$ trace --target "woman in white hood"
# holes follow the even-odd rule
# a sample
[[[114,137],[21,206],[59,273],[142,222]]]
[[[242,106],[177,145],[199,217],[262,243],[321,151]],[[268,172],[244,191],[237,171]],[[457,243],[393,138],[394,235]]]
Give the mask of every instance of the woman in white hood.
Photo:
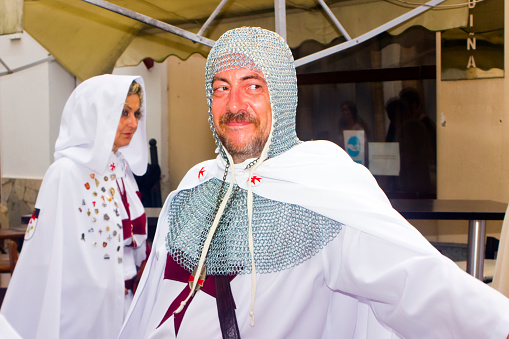
[[[146,241],[147,227],[146,218],[133,174],[142,175],[147,167],[147,149],[145,125],[146,102],[142,77],[103,75],[86,80],[74,90],[67,102],[63,112],[59,136],[56,143],[55,160],[45,175],[26,234],[23,248],[0,312],[0,337],[4,338],[8,328],[23,338],[88,338],[116,338],[132,296],[133,281],[149,250]]]

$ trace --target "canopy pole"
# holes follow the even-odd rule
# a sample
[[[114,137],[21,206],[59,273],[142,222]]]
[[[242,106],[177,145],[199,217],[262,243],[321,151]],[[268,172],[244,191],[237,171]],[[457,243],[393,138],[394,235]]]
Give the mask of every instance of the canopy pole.
[[[44,63],[52,61],[56,60],[55,59],[52,55],[48,57],[25,65],[13,69],[9,68],[7,64],[0,58],[0,62],[7,70],[8,71],[0,72],[0,76],[2,76],[15,73],[38,65]]]
[[[228,1],[229,0],[222,0],[220,4],[218,5],[214,11],[207,20],[201,28],[197,34],[198,36],[202,36],[205,30],[209,27],[211,23],[217,16],[220,12],[224,6]]]
[[[7,74],[9,74],[13,73],[13,72],[5,62],[0,58],[0,62],[7,70]]]
[[[274,0],[275,18],[275,29],[278,34],[283,37],[284,40],[287,41],[286,18],[286,7],[285,0]]]
[[[319,3],[322,7],[326,13],[345,38],[347,40],[351,40],[351,38],[339,21],[334,14],[323,0],[318,0]]]
[[[215,44],[215,41],[207,38],[202,37],[198,35],[177,27],[133,11],[114,4],[108,2],[103,0],[81,0],[86,2],[111,11],[122,15],[141,22],[158,28],[163,30],[204,45],[211,47]]]
[[[358,37],[334,46],[301,58],[295,61],[295,66],[298,67],[338,52],[363,42],[402,23],[428,10],[441,3],[446,0],[432,0],[428,2],[374,29]]]

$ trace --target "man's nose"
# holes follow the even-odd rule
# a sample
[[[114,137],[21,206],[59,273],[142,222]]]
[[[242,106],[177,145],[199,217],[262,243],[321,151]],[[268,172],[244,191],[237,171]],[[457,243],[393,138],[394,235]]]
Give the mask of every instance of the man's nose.
[[[237,113],[241,111],[245,111],[247,107],[246,103],[245,96],[239,88],[231,88],[230,91],[228,99],[227,108],[229,111],[233,113]]]

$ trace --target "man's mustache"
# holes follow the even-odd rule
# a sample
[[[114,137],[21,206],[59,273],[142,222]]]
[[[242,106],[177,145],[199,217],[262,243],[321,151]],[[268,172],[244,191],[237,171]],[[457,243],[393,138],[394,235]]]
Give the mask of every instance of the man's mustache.
[[[259,121],[256,116],[254,116],[246,111],[242,111],[237,113],[233,113],[230,111],[226,111],[226,113],[220,117],[219,122],[221,124],[226,124],[232,122],[238,122],[236,123],[243,122],[252,123],[256,126],[260,125],[259,124]]]

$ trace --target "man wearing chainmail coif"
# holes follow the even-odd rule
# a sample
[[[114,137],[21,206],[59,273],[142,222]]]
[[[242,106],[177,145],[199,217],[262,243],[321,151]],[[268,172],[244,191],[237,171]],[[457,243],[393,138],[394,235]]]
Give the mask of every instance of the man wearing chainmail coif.
[[[189,171],[175,192],[171,193],[162,210],[151,255],[120,338],[362,338],[506,338],[509,332],[509,300],[495,290],[462,271],[451,261],[440,254],[394,209],[367,169],[353,161],[340,147],[325,141],[300,142],[295,133],[297,86],[292,54],[283,39],[275,33],[258,28],[243,27],[226,32],[212,48],[206,63],[206,88],[211,128],[219,150],[218,158],[198,164]]]

